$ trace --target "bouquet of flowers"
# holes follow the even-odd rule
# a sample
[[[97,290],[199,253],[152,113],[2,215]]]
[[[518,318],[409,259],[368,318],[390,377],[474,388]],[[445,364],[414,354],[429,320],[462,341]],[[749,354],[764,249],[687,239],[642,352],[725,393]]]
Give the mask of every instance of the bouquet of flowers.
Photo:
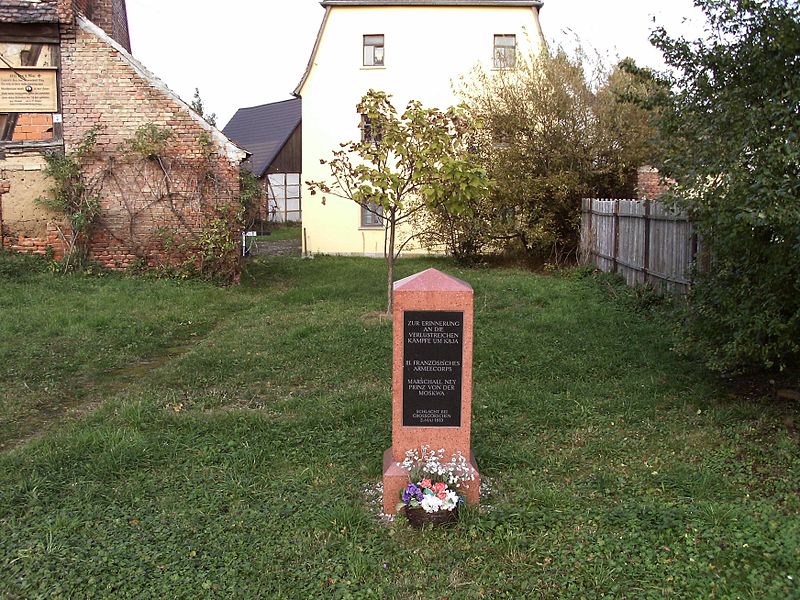
[[[422,446],[419,450],[415,449],[406,451],[406,458],[397,465],[409,471],[409,484],[401,493],[401,501],[397,506],[398,510],[405,509],[408,516],[408,509],[421,509],[426,513],[437,513],[445,511],[452,511],[464,502],[464,497],[457,492],[459,486],[466,485],[475,478],[474,469],[459,451],[448,462],[444,461],[444,449],[432,452],[428,446]]]

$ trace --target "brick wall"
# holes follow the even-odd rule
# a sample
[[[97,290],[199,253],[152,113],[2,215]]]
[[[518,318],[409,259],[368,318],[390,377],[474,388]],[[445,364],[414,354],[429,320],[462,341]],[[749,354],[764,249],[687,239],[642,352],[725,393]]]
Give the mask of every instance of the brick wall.
[[[63,246],[60,233],[55,223],[48,223],[45,237],[40,237],[18,236],[13,239],[7,239],[6,248],[16,252],[40,255],[45,255],[52,251],[53,258],[60,260],[64,255]]]
[[[74,36],[62,39],[62,98],[66,152],[74,148],[93,126],[103,126],[97,136],[97,158],[88,170],[90,179],[101,179],[101,220],[91,243],[91,258],[110,268],[124,268],[142,260],[151,266],[171,264],[186,258],[169,245],[169,235],[176,235],[178,242],[190,241],[217,214],[216,210],[234,203],[239,191],[238,164],[244,155],[217,131],[208,125],[142,66],[91,23],[79,18]],[[170,129],[172,136],[158,161],[124,152],[124,143],[133,137],[140,126],[149,123]],[[213,172],[213,186],[209,187],[205,176]],[[210,143],[203,146],[203,137]]]
[[[656,200],[658,199],[671,189],[672,185],[669,181],[663,181],[661,175],[657,169],[649,166],[638,168],[637,179],[637,188],[636,190],[638,198]]]
[[[110,268],[126,268],[135,263],[153,266],[175,266],[193,255],[199,234],[220,217],[234,228],[233,214],[239,195],[238,166],[245,154],[201,118],[125,50],[122,44],[109,37],[111,33],[73,12],[73,7],[87,8],[86,0],[58,0],[57,5],[61,36],[61,99],[63,119],[63,149],[70,153],[92,128],[99,125],[95,156],[86,168],[87,180],[100,199],[101,215],[89,241],[90,258]],[[63,221],[56,220],[35,201],[46,194],[50,182],[42,172],[44,152],[62,147],[59,139],[42,148],[53,125],[52,115],[20,115],[14,139],[0,160],[0,224],[3,247],[23,252],[44,253],[51,248],[59,258],[63,253],[61,234],[68,231]],[[152,123],[173,133],[158,159],[127,152],[125,145],[142,125]],[[97,4],[93,16],[99,20],[122,15],[107,27],[128,33],[123,0],[108,0]],[[228,256],[238,266],[238,250]]]
[[[131,48],[126,6],[125,0],[113,0],[112,27],[110,34],[112,38],[116,40],[125,48],[130,52]]]
[[[87,18],[103,30],[127,50],[131,51],[125,0],[75,0],[75,7]]]
[[[53,139],[53,119],[52,114],[38,113],[19,114],[13,134],[12,141],[41,141]]]

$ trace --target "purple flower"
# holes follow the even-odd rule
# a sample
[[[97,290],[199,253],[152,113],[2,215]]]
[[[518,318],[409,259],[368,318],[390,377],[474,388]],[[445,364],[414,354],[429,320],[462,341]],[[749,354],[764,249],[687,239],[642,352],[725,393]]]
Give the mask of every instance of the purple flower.
[[[402,494],[402,501],[407,504],[413,497],[418,500],[422,500],[422,495],[421,491],[417,486],[413,484],[409,484],[405,489]]]

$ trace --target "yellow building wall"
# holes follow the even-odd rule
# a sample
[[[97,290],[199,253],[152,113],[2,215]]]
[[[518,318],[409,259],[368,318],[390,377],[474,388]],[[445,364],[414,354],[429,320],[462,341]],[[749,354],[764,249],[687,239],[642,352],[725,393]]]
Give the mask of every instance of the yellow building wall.
[[[319,159],[329,159],[339,144],[360,138],[360,117],[355,106],[370,88],[391,93],[394,107],[401,113],[410,99],[420,100],[424,106],[445,109],[460,102],[456,92],[461,77],[466,76],[479,64],[488,71],[492,69],[494,34],[516,34],[518,56],[526,56],[543,44],[537,9],[529,7],[334,7],[329,9],[309,71],[299,90],[303,103],[303,181],[330,180],[330,170]],[[303,223],[308,253],[317,253],[383,256],[385,234],[383,229],[361,229],[360,224],[360,207],[353,202],[328,195],[324,206],[320,194],[312,196],[304,184]],[[384,67],[363,67],[363,35],[384,34]],[[413,249],[408,253],[419,253],[421,249]]]

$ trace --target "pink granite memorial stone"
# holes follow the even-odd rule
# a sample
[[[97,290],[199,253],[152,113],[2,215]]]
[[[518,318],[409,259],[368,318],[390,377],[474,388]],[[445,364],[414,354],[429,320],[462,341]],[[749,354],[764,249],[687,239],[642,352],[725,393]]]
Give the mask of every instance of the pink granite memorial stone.
[[[408,483],[408,472],[396,465],[405,458],[406,451],[427,445],[433,450],[444,449],[446,461],[458,451],[471,463],[476,475],[475,480],[461,490],[470,504],[478,504],[480,481],[470,442],[471,428],[473,334],[473,290],[467,283],[434,269],[429,269],[394,283],[393,337],[393,384],[392,447],[384,453],[383,504],[385,514],[394,514],[402,490]]]

